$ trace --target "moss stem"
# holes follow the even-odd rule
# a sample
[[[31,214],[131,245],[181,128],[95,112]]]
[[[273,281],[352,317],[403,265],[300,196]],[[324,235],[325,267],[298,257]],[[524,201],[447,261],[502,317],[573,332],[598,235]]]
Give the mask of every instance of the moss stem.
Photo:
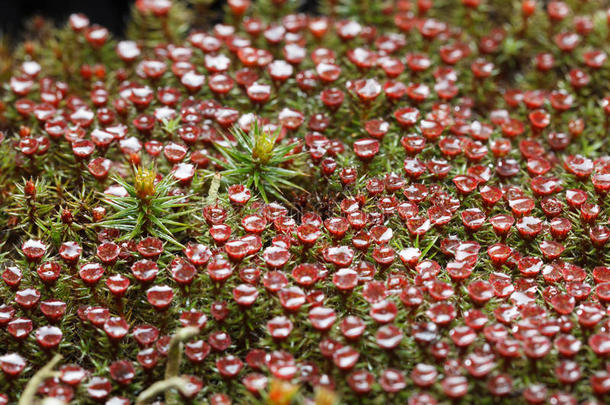
[[[199,328],[193,327],[186,327],[178,330],[171,339],[170,341],[168,353],[168,359],[165,372],[165,381],[168,381],[178,376],[182,354],[182,342],[191,338],[199,333]],[[176,403],[170,389],[166,389],[165,394],[165,401],[166,405],[171,405]]]
[[[19,400],[18,405],[31,405],[35,403],[35,398],[38,387],[42,384],[45,379],[57,376],[58,372],[52,370],[61,361],[62,357],[60,354],[56,354],[52,359],[30,378]]]

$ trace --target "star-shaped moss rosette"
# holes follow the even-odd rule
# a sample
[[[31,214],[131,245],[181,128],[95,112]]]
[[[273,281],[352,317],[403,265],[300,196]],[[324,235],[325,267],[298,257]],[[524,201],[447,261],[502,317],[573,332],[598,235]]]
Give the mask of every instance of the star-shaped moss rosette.
[[[159,180],[154,170],[137,167],[134,171],[134,180],[133,184],[118,176],[113,179],[125,192],[120,195],[104,195],[104,201],[113,208],[114,212],[97,225],[102,227],[117,229],[125,233],[118,240],[131,240],[147,234],[164,240],[178,246],[183,246],[176,240],[175,235],[189,228],[188,223],[181,222],[180,219],[186,217],[198,209],[186,205],[189,195],[170,195],[171,190],[176,186],[177,181],[171,174]]]
[[[259,192],[265,202],[269,202],[271,196],[279,201],[288,202],[283,192],[290,190],[305,190],[292,180],[304,176],[306,173],[294,168],[305,155],[294,151],[298,148],[298,143],[283,143],[278,141],[281,127],[274,131],[266,130],[256,119],[248,132],[236,126],[231,133],[231,138],[227,137],[222,141],[215,144],[222,157],[211,159],[222,168],[221,174],[226,184],[242,184]]]

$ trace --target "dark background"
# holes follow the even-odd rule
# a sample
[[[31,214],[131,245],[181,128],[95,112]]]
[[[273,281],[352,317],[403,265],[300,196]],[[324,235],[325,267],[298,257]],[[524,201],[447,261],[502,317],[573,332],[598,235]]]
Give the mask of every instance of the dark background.
[[[103,25],[116,34],[121,34],[129,14],[129,8],[133,1],[129,0],[0,0],[0,29],[2,33],[14,36],[23,31],[26,20],[36,15],[40,15],[58,22],[65,22],[71,13],[82,12],[90,18],[91,22]]]
[[[123,34],[126,22],[128,20],[130,7],[134,0],[0,0],[0,33],[19,38],[19,34],[23,31],[25,22],[33,16],[38,15],[51,19],[57,23],[64,23],[71,13],[80,12],[88,16],[91,22],[103,25],[117,35]],[[316,0],[302,0],[302,10],[314,11],[316,4]],[[221,10],[225,0],[215,0],[213,7],[217,10]]]

